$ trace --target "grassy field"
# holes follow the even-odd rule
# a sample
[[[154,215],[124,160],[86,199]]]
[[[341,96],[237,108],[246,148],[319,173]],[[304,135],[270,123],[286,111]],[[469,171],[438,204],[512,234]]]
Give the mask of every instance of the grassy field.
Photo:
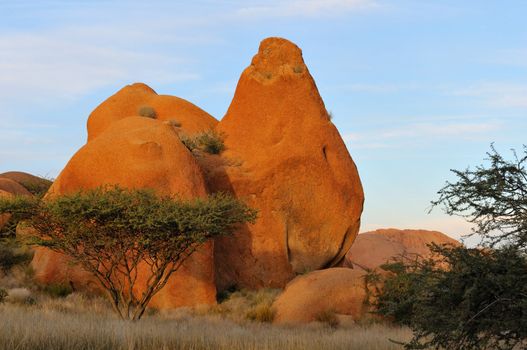
[[[30,257],[18,259],[16,254],[25,254],[24,249],[0,246],[1,259],[0,274],[0,288],[7,292],[8,296],[0,306],[0,349],[34,350],[45,349],[88,349],[99,350],[106,349],[147,350],[168,349],[285,349],[361,349],[368,350],[401,349],[400,345],[393,343],[389,339],[400,341],[408,340],[412,333],[407,329],[378,324],[360,325],[342,325],[334,329],[325,323],[316,323],[306,326],[274,326],[269,323],[272,318],[271,304],[281,290],[265,289],[257,291],[239,291],[223,296],[221,303],[216,306],[191,309],[179,309],[168,312],[148,311],[144,318],[137,322],[122,321],[116,318],[108,302],[104,298],[75,293],[62,286],[39,287],[33,283],[31,271],[27,264]]]
[[[108,315],[93,313],[72,313],[8,304],[1,307],[0,348],[5,349],[163,349],[323,349],[397,349],[401,347],[390,342],[388,338],[401,340],[410,337],[407,330],[376,325],[343,329],[332,329],[318,325],[307,327],[284,328],[258,323],[239,324],[225,319],[195,316],[176,319],[168,319],[161,316],[151,316],[135,323],[118,320]]]
[[[20,290],[12,300],[0,305],[0,349],[36,350],[41,349],[177,349],[327,349],[374,349],[381,350],[402,348],[388,340],[408,340],[411,334],[407,329],[390,327],[378,324],[334,329],[322,324],[292,327],[274,326],[267,323],[244,321],[235,321],[236,317],[232,318],[214,311],[201,311],[201,315],[184,309],[169,313],[154,313],[137,322],[122,321],[114,317],[105,301],[97,298],[91,298],[75,293],[63,298],[42,297],[38,300],[33,299]]]

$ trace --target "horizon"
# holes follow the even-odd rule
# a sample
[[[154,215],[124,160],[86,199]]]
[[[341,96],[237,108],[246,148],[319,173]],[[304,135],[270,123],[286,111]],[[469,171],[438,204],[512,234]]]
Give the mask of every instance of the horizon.
[[[264,37],[279,36],[292,41],[302,49],[305,62],[359,171],[366,197],[361,232],[384,228],[437,230],[457,239],[471,228],[463,219],[449,217],[437,209],[427,215],[431,201],[447,180],[454,180],[449,169],[463,169],[481,164],[492,142],[505,158],[511,158],[510,148],[521,149],[527,124],[527,33],[522,14],[527,13],[527,2],[513,1],[507,6],[496,3],[473,1],[462,2],[446,1],[439,4],[430,1],[308,0],[284,2],[233,1],[220,5],[210,1],[200,1],[190,5],[159,1],[155,7],[137,2],[97,1],[87,4],[79,1],[17,2],[0,4],[0,49],[0,172],[16,170],[55,178],[71,157],[86,142],[86,120],[93,109],[125,85],[142,81],[161,94],[175,95],[191,102],[221,121],[230,103],[240,74],[250,63]]]

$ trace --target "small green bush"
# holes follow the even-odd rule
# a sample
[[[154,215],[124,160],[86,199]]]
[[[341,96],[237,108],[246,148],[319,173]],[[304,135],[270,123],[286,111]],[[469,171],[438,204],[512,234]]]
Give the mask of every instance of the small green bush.
[[[138,110],[138,115],[144,117],[155,119],[156,119],[157,115],[154,109],[150,106],[141,106]]]
[[[192,136],[182,136],[181,139],[182,143],[191,151],[196,150],[196,149],[211,154],[220,154],[225,148],[224,143],[223,136],[214,130],[210,130],[200,133],[196,134]]]

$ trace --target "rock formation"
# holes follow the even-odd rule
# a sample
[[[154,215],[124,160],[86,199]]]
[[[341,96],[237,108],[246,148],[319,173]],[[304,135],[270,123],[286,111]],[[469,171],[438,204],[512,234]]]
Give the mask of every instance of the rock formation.
[[[366,272],[345,268],[331,268],[323,270],[316,271],[297,277],[289,283],[284,291],[273,304],[275,312],[275,323],[282,324],[308,323],[319,320],[324,313],[332,313],[350,316],[354,320],[364,318],[368,310],[364,302],[367,296],[364,278]]]
[[[183,99],[173,96],[163,95],[159,95],[152,89],[146,85],[141,83],[137,83],[124,87],[97,107],[90,115],[87,123],[88,137],[88,141],[92,140],[99,135],[110,126],[113,122],[132,116],[139,116],[142,108],[149,108],[153,111],[153,115],[157,120],[166,121],[172,121],[175,125],[179,125],[182,130],[189,134],[193,134],[214,128],[218,121],[201,109],[193,104]]]
[[[31,195],[31,193],[23,186],[17,182],[8,178],[4,178],[0,177],[0,190],[4,191],[13,195]]]
[[[356,167],[330,118],[298,47],[285,39],[270,38],[263,41],[251,64],[241,75],[234,98],[223,120],[219,123],[203,110],[178,97],[159,95],[147,85],[139,83],[127,86],[106,100],[90,114],[87,125],[89,142],[74,155],[48,192],[49,197],[110,184],[131,188],[153,188],[159,193],[192,198],[219,191],[229,192],[260,211],[256,224],[241,226],[234,236],[217,239],[195,254],[153,300],[151,306],[167,308],[185,305],[210,304],[215,302],[215,284],[221,290],[233,285],[246,288],[283,287],[297,275],[308,271],[336,266],[343,260],[358,232],[364,197]],[[68,281],[87,284],[90,278],[77,267],[71,267],[64,256],[39,247],[33,261],[37,279],[43,282]],[[225,151],[218,156],[198,151],[189,152],[177,136],[194,134],[212,129],[221,134],[225,142]]]
[[[334,266],[342,260],[349,249],[359,229],[364,196],[357,170],[337,130],[331,121],[313,79],[304,63],[300,48],[285,39],[271,38],[263,40],[250,66],[241,74],[232,103],[216,129],[224,135],[226,150],[219,158],[203,162],[212,191],[229,191],[259,210],[259,217],[255,225],[245,227],[233,236],[216,240],[215,256],[218,288],[222,289],[231,285],[250,288],[270,287],[282,287],[298,273]]]
[[[11,171],[0,174],[0,179],[9,179],[16,182],[26,188],[29,192],[36,193],[45,193],[50,186],[52,182],[50,180],[46,179],[23,172],[15,171]]]
[[[178,196],[182,198],[192,198],[205,196],[207,192],[203,175],[194,157],[181,142],[174,127],[169,123],[143,117],[130,117],[113,122],[106,130],[84,146],[73,156],[49,190],[47,197],[71,193],[83,189],[90,189],[105,185],[115,184],[127,188],[150,188],[156,190],[157,194]],[[213,247],[212,242],[207,244],[199,251],[192,255],[171,278],[165,288],[154,297],[149,306],[164,308],[215,303],[216,291],[214,283]],[[79,267],[68,265],[66,257],[44,248],[38,248],[32,263],[36,278],[43,283],[71,281],[75,284],[85,284],[91,280]],[[140,273],[139,279],[145,275]],[[139,280],[138,284],[144,283]]]
[[[427,245],[431,243],[442,244],[460,245],[460,243],[444,234],[436,231],[418,230],[380,229],[378,230],[359,234],[356,239],[353,245],[347,254],[344,264],[346,266],[362,269],[374,269],[386,263],[404,256],[408,258],[414,258],[416,257],[429,258],[433,256]]]

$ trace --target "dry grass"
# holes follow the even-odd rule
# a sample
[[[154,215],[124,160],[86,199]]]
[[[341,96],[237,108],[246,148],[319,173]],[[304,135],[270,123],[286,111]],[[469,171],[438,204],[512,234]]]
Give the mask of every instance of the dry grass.
[[[378,325],[334,330],[323,326],[295,327],[280,327],[251,322],[240,324],[221,318],[202,316],[187,316],[174,319],[166,318],[160,315],[148,316],[138,322],[120,321],[102,309],[96,310],[81,309],[95,302],[72,294],[59,302],[35,306],[28,306],[17,304],[7,304],[0,306],[1,321],[0,326],[0,349],[95,349],[196,349],[327,349],[400,349],[400,346],[390,343],[388,339],[407,340],[410,335],[409,330]]]
[[[139,322],[122,321],[116,318],[107,300],[99,297],[88,297],[80,293],[64,294],[60,288],[56,291],[35,286],[31,280],[31,270],[24,264],[14,267],[7,273],[0,273],[0,288],[4,288],[9,294],[4,304],[0,304],[0,349],[36,350],[43,349],[124,349],[129,350],[156,349],[241,349],[362,349],[367,350],[402,349],[388,340],[410,340],[411,334],[408,329],[391,327],[378,324],[356,326],[349,328],[331,328],[320,322],[305,327],[294,327],[274,326],[270,324],[274,315],[271,304],[281,290],[265,289],[257,291],[238,291],[231,294],[218,306],[192,309],[181,308],[170,312],[158,312],[152,310]]]

